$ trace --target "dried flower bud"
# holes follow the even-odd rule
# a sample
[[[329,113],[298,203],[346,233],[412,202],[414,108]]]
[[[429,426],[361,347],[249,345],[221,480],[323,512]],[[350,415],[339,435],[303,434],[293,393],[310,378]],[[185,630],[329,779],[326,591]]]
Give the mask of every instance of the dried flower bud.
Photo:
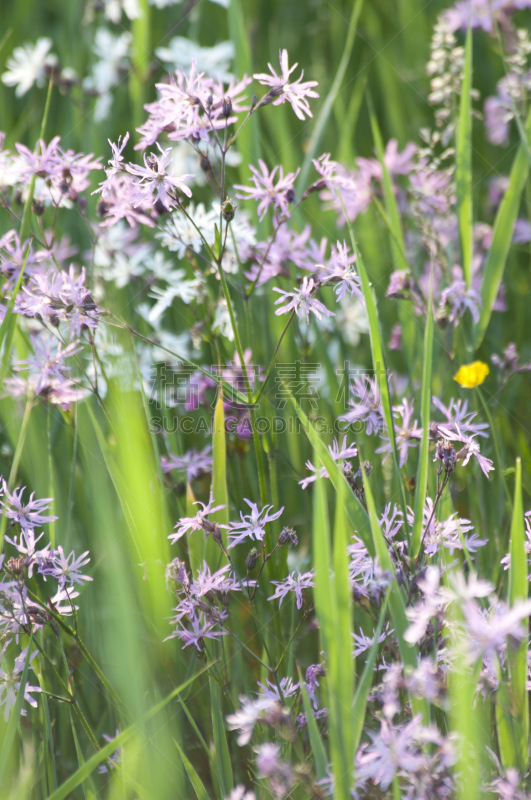
[[[227,223],[233,220],[237,206],[229,199],[226,199],[222,206],[222,214],[223,218]]]
[[[6,570],[10,572],[14,577],[18,577],[22,576],[25,570],[26,566],[26,558],[23,556],[19,556],[10,558],[6,566]]]
[[[289,527],[285,527],[281,532],[278,539],[278,544],[282,546],[288,544],[290,549],[298,544],[298,538],[296,534],[294,529]]]
[[[245,566],[248,572],[249,571],[253,570],[258,560],[259,556],[258,550],[254,546],[249,552],[246,558],[245,562]]]
[[[258,98],[255,92],[253,95],[251,103],[251,114],[254,110],[258,102]]]

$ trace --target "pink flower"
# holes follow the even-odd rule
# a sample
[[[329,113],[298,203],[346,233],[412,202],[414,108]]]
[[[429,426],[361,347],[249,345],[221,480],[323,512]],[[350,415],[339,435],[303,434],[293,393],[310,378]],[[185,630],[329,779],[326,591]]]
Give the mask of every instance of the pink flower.
[[[131,202],[134,207],[153,204],[158,200],[162,202],[166,208],[170,208],[178,204],[174,197],[169,193],[176,189],[191,197],[192,193],[189,187],[183,182],[187,179],[194,177],[190,173],[179,178],[169,175],[166,169],[170,156],[171,148],[164,150],[156,143],[162,155],[158,157],[152,153],[144,157],[145,167],[129,164],[126,168],[128,172],[136,177],[140,177],[140,181],[136,183],[137,193],[132,197]]]
[[[297,68],[297,62],[289,70],[288,63],[288,52],[284,48],[279,55],[282,74],[278,75],[270,64],[268,65],[272,75],[264,74],[256,74],[252,76],[262,84],[270,87],[269,97],[274,98],[273,105],[280,105],[287,101],[290,103],[295,113],[300,120],[305,120],[305,113],[308,117],[312,116],[307,98],[316,98],[320,96],[311,88],[318,85],[316,81],[309,81],[302,83],[303,74],[293,83],[289,82],[291,73]]]
[[[297,575],[293,571],[283,582],[271,581],[276,587],[274,594],[267,598],[268,600],[279,599],[279,609],[282,601],[290,591],[295,591],[297,607],[299,610],[302,606],[304,601],[304,589],[311,588],[314,586],[314,575],[312,570],[302,575],[299,571]]]
[[[240,512],[241,522],[231,522],[228,535],[231,540],[229,548],[231,548],[248,538],[257,541],[262,541],[265,534],[265,526],[269,523],[279,518],[285,508],[283,506],[278,512],[270,513],[273,505],[266,505],[259,512],[257,504],[250,501],[244,498],[251,509],[251,515],[244,515]]]
[[[294,173],[289,173],[284,177],[282,166],[276,166],[270,174],[264,160],[259,159],[259,164],[262,171],[261,175],[255,167],[250,164],[250,169],[253,174],[251,179],[254,183],[255,187],[249,187],[242,185],[235,185],[234,188],[247,192],[248,195],[236,194],[237,199],[245,199],[252,198],[260,202],[258,206],[258,212],[262,221],[270,204],[279,209],[283,215],[289,216],[288,204],[295,200],[294,183],[301,169],[299,169]],[[273,182],[278,169],[279,170],[278,181],[275,186]]]
[[[300,289],[293,292],[286,292],[274,286],[272,290],[284,295],[275,301],[275,305],[288,301],[286,305],[276,310],[275,315],[281,315],[287,313],[293,309],[301,320],[305,314],[307,323],[309,323],[309,312],[314,313],[317,318],[321,319],[323,314],[328,317],[335,316],[334,312],[329,311],[320,301],[311,296],[314,289],[314,282],[313,278],[304,277],[302,285]]]
[[[179,540],[185,533],[205,529],[205,523],[212,525],[206,518],[208,515],[225,508],[225,505],[213,506],[213,496],[211,492],[207,505],[199,501],[193,504],[203,506],[197,513],[195,517],[189,518],[181,518],[175,526],[176,532],[168,536],[172,544]]]

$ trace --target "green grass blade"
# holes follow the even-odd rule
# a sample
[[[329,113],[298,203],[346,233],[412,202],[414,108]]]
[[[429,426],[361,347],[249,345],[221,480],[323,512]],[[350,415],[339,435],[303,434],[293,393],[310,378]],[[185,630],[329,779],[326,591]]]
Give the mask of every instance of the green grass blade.
[[[365,663],[363,671],[357,687],[353,702],[353,736],[354,752],[358,748],[364,724],[368,695],[374,679],[374,673],[373,671],[379,647],[378,640],[382,632],[389,601],[389,591],[382,602],[378,624],[374,634],[374,640]]]
[[[312,423],[301,408],[297,404],[295,399],[291,397],[294,408],[303,426],[305,432],[320,461],[326,469],[336,492],[341,493],[345,504],[345,509],[349,520],[371,554],[374,555],[374,546],[370,533],[369,520],[365,510],[359,500],[352,491],[341,469],[332,458],[327,447],[321,440],[318,434],[313,427]],[[342,487],[346,489],[342,493]]]
[[[334,800],[349,800],[350,791],[352,760],[349,756],[349,747],[345,735],[345,730],[351,730],[350,705],[344,706],[342,702],[345,688],[342,684],[340,663],[345,657],[345,650],[341,648],[335,580],[330,575],[332,559],[326,490],[326,479],[318,477],[314,485],[313,530],[313,558],[315,574],[315,605],[320,627],[322,642],[328,664],[327,682],[330,713],[329,723],[330,749],[333,771],[336,778],[334,790]],[[347,645],[349,655],[352,647],[352,640]]]
[[[138,726],[153,717],[162,710],[176,697],[212,666],[211,664],[206,666],[175,689],[163,700],[142,716],[138,723],[134,723],[96,753],[87,761],[56,790],[49,796],[48,800],[64,800],[105,760],[119,747],[123,746],[138,730]]]
[[[377,379],[380,392],[383,414],[388,434],[390,438],[402,512],[406,513],[406,500],[404,487],[400,471],[397,453],[395,432],[383,345],[376,302],[364,263],[355,238],[352,225],[348,219],[345,209],[343,208],[349,231],[352,248],[357,257],[356,266],[361,282],[368,315],[371,350],[374,374]]]
[[[300,196],[307,187],[308,178],[313,158],[315,158],[318,149],[336,98],[341,86],[347,68],[349,63],[356,34],[359,17],[362,9],[364,0],[355,0],[348,25],[347,34],[342,56],[333,82],[313,129],[299,178],[297,195]]]
[[[69,712],[72,735],[74,741],[79,767],[84,766],[85,760],[80,745],[71,711]],[[84,781],[82,786],[86,800],[94,800],[97,796],[96,791],[91,776],[88,776],[86,780]]]
[[[410,548],[411,558],[416,559],[420,548],[423,520],[423,511],[425,503],[428,483],[429,459],[429,432],[432,374],[433,344],[434,321],[433,316],[433,268],[430,277],[430,285],[426,327],[424,341],[422,382],[421,391],[421,413],[422,435],[416,479],[416,485],[414,505],[414,520]]]
[[[373,108],[372,101],[369,97],[369,109],[372,133],[376,149],[377,156],[382,170],[382,182],[385,206],[392,234],[390,238],[394,269],[408,269],[408,264],[405,258],[406,247],[400,215],[391,177],[384,161],[384,147],[377,119]]]
[[[483,270],[483,278],[481,292],[482,305],[480,319],[476,329],[476,333],[474,345],[476,349],[480,346],[486,332],[492,312],[492,307],[496,299],[502,279],[513,234],[514,225],[518,214],[522,192],[526,184],[529,171],[529,162],[524,146],[520,144],[511,170],[508,188],[501,202],[495,220],[492,241]],[[531,110],[526,121],[526,133],[531,133]]]
[[[228,524],[229,516],[226,465],[226,440],[223,395],[220,389],[217,397],[213,423],[213,458],[212,491],[215,505],[224,505],[225,507],[211,516],[212,520],[219,524]],[[219,545],[209,536],[206,543],[206,559],[211,568],[216,567],[220,552]]]
[[[473,233],[472,174],[472,125],[471,102],[472,76],[472,30],[469,25],[466,38],[464,73],[461,94],[458,124],[456,128],[456,178],[457,212],[463,271],[467,287],[470,288],[472,283]]]
[[[334,587],[335,591],[337,612],[338,676],[342,689],[340,714],[342,721],[342,732],[346,753],[347,763],[353,764],[354,752],[350,711],[352,704],[354,677],[354,660],[351,655],[353,642],[352,634],[353,626],[353,613],[352,592],[349,577],[349,563],[347,549],[349,543],[350,533],[345,508],[345,501],[346,489],[344,484],[340,484],[340,488],[336,495],[336,504],[334,525],[333,554]]]
[[[306,715],[309,739],[315,764],[315,770],[318,779],[326,778],[328,761],[323,741],[319,732],[317,724],[307,692],[303,682],[303,677],[299,669],[299,677],[301,685],[304,711]]]
[[[517,650],[508,649],[508,664],[510,677],[512,708],[514,712],[513,726],[517,751],[514,754],[514,764],[523,774],[527,768],[529,729],[529,709],[527,689],[527,641],[525,638]],[[508,599],[511,606],[528,599],[528,575],[527,556],[525,548],[525,531],[522,492],[521,460],[517,457],[513,515],[511,525],[509,582]]]
[[[174,742],[184,766],[195,793],[197,800],[210,800],[209,795],[204,785],[192,764],[188,759],[175,739]]]
[[[211,678],[209,678],[211,703],[212,725],[214,744],[215,749],[214,758],[216,772],[219,777],[222,791],[224,796],[228,795],[231,791],[233,787],[233,777],[231,761],[228,745],[222,709],[222,695],[220,686]]]
[[[21,675],[19,688],[14,706],[11,711],[4,739],[0,753],[0,784],[1,786],[4,774],[12,748],[21,715],[29,668],[33,638],[33,631],[31,631],[24,667]]]

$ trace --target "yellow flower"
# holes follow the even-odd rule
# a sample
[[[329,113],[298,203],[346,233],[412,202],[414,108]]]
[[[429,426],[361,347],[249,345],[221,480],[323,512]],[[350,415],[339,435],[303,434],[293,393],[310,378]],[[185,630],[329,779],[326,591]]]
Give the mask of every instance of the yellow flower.
[[[485,363],[480,361],[476,361],[467,365],[462,365],[454,377],[454,380],[460,384],[463,388],[473,388],[483,383],[486,377],[489,373],[489,366]]]

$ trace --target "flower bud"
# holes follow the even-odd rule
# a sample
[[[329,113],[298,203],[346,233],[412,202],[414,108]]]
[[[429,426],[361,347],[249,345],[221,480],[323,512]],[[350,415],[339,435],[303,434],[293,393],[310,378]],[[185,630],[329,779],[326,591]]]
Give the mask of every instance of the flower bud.
[[[226,118],[230,117],[232,113],[232,99],[229,97],[223,99],[222,108],[222,115]]]
[[[258,551],[254,546],[249,552],[246,558],[245,562],[245,566],[248,571],[252,571],[256,565],[259,557]]]
[[[42,201],[38,199],[34,199],[32,205],[32,209],[33,213],[37,216],[41,216],[43,215],[45,210],[45,206],[43,202]]]
[[[237,206],[229,199],[226,199],[222,206],[222,214],[223,218],[227,223],[233,220]]]

